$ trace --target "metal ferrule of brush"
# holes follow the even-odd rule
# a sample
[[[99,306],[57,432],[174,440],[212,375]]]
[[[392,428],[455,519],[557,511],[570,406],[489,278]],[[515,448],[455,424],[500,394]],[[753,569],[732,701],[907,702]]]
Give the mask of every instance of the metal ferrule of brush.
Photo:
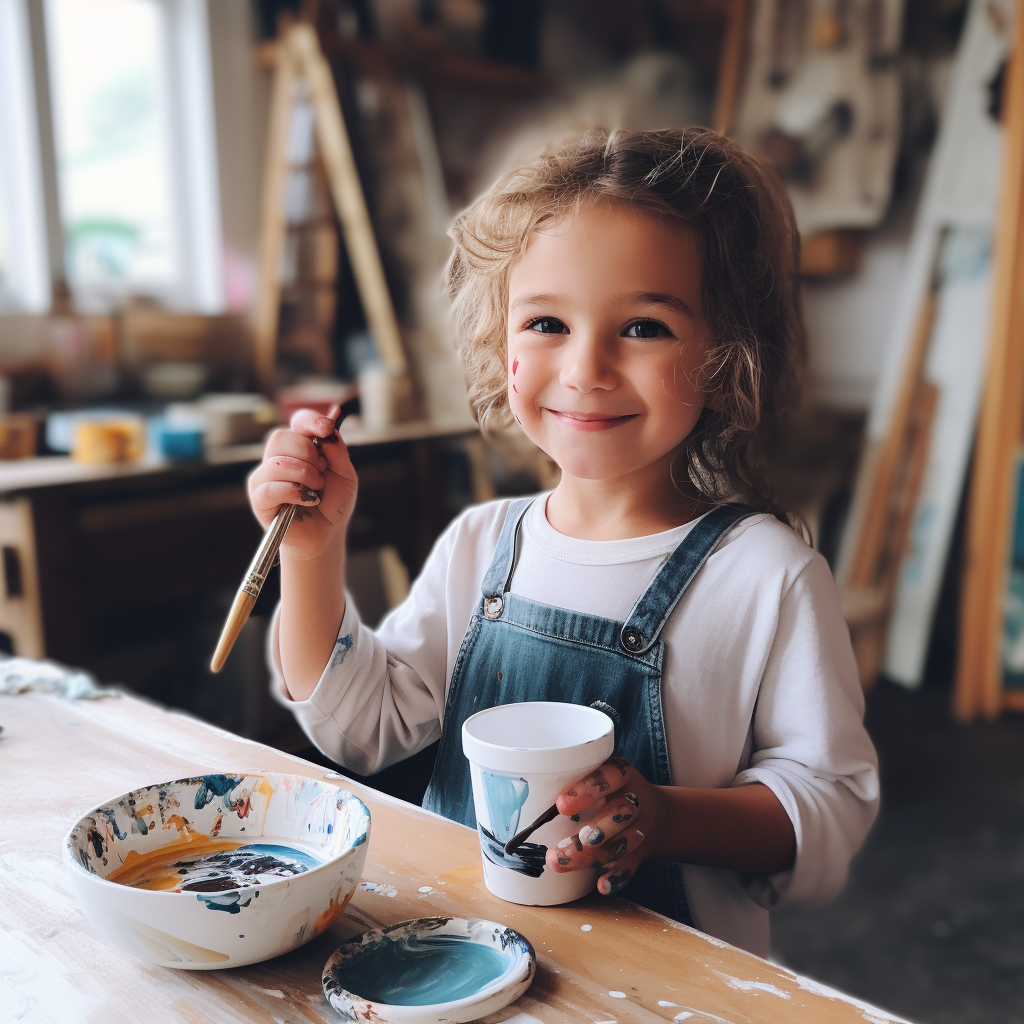
[[[258,596],[268,574],[275,561],[287,530],[295,514],[297,506],[290,504],[283,507],[269,526],[259,547],[249,567],[241,589],[255,598]]]

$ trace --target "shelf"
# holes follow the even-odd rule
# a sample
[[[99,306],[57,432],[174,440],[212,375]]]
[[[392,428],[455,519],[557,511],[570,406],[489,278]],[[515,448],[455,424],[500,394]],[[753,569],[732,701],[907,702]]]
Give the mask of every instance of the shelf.
[[[327,59],[350,59],[358,62],[364,72],[371,75],[381,70],[413,72],[430,82],[440,85],[469,86],[484,90],[528,95],[545,92],[554,84],[549,77],[530,70],[512,65],[491,63],[462,57],[444,50],[427,49],[413,44],[388,43],[366,40],[335,39],[320,40]],[[275,67],[277,42],[271,40],[258,44],[253,52],[257,66],[269,70]]]

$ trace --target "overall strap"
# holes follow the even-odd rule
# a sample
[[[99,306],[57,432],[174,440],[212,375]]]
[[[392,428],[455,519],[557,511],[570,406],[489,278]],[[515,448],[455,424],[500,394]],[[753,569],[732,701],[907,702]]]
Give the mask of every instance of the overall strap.
[[[653,646],[666,622],[688,586],[726,533],[740,520],[758,513],[755,509],[739,504],[728,504],[717,507],[700,519],[667,559],[648,588],[634,606],[620,633],[619,641],[624,650],[632,654],[644,653]]]
[[[489,618],[496,618],[500,616],[504,602],[503,597],[510,585],[518,554],[518,538],[520,525],[524,516],[533,502],[534,498],[521,498],[510,501],[492,561],[483,580],[482,587],[484,615]]]

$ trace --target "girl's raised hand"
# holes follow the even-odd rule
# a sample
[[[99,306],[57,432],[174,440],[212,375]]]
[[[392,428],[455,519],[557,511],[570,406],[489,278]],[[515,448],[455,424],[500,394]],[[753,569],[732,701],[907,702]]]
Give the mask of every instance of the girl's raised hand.
[[[611,758],[589,775],[557,797],[556,805],[561,815],[572,816],[596,807],[598,812],[577,834],[562,841],[557,848],[548,848],[545,865],[556,873],[598,867],[602,872],[597,883],[598,891],[608,896],[625,886],[632,878],[638,865],[653,853],[660,841],[664,818],[663,800],[658,788],[650,783],[624,758]]]
[[[259,522],[267,528],[283,504],[301,505],[286,534],[281,551],[297,559],[315,558],[322,553],[339,530],[343,531],[353,511],[357,490],[357,478],[346,447],[333,425],[341,407],[336,406],[325,416],[308,409],[298,410],[292,417],[289,427],[276,430],[269,437],[262,462],[248,477],[248,490],[250,503]],[[313,442],[314,437],[320,439],[319,449]]]

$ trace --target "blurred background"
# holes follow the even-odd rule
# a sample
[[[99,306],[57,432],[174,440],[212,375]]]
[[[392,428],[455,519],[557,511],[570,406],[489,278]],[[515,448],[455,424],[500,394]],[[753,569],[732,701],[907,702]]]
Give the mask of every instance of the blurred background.
[[[844,601],[883,771],[883,811],[840,900],[825,910],[785,909],[773,917],[774,956],[783,964],[918,1021],[1024,1022],[1024,512],[1018,513],[1024,404],[1024,337],[1016,295],[1024,266],[1024,69],[1010,60],[1018,39],[1015,0],[306,0],[0,0],[0,650],[59,661],[282,749],[320,758],[268,693],[263,643],[277,588],[271,578],[222,675],[207,670],[220,625],[259,538],[243,489],[267,431],[303,404],[326,408],[359,392],[362,411],[344,425],[361,481],[351,534],[353,588],[364,619],[373,622],[403,598],[438,533],[466,504],[553,486],[558,471],[517,432],[482,439],[472,424],[440,285],[450,219],[506,168],[592,126],[644,129],[708,124],[772,163],[787,184],[803,239],[801,274],[808,343],[803,402],[788,422],[778,484],[834,570]],[[432,750],[371,782],[412,800],[423,793]]]

